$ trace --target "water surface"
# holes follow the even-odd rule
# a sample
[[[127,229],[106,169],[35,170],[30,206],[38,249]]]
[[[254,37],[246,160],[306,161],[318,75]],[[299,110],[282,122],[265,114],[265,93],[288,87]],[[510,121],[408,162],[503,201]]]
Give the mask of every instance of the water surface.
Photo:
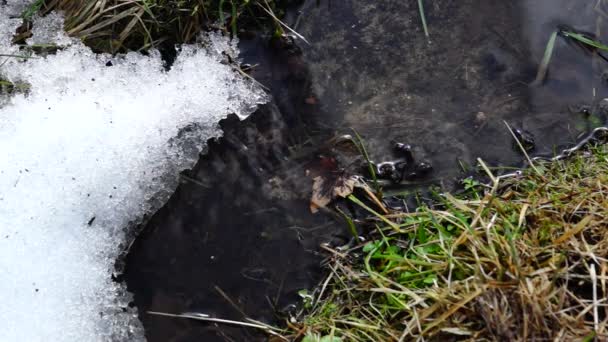
[[[163,209],[152,217],[128,256],[126,278],[151,341],[250,340],[263,337],[231,327],[219,327],[197,322],[156,317],[146,314],[147,310],[171,312],[196,311],[239,320],[245,315],[269,322],[281,323],[275,311],[287,312],[299,289],[312,287],[321,279],[319,245],[326,240],[338,244],[349,240],[343,223],[325,214],[312,215],[308,209],[311,184],[304,171],[319,168],[319,156],[334,152],[323,143],[354,128],[363,136],[374,161],[392,159],[391,144],[396,141],[413,144],[416,159],[432,162],[435,171],[425,180],[452,188],[464,174],[461,165],[474,165],[477,157],[494,166],[520,166],[524,156],[516,150],[504,122],[530,132],[536,140],[536,154],[552,153],[556,146],[575,142],[585,131],[606,120],[599,105],[607,90],[602,75],[606,63],[560,38],[557,43],[547,78],[540,86],[531,87],[550,34],[562,24],[605,37],[604,15],[594,8],[595,1],[537,0],[447,0],[425,1],[430,38],[423,34],[416,1],[309,0],[286,19],[311,42],[308,46],[299,40],[298,47],[287,44],[265,44],[263,39],[243,42],[243,55],[247,63],[260,64],[251,74],[270,89],[275,101],[242,122],[231,119],[222,123],[226,137],[210,142],[209,149]],[[586,114],[579,110],[586,105],[591,109]],[[235,305],[223,297],[219,287]]]

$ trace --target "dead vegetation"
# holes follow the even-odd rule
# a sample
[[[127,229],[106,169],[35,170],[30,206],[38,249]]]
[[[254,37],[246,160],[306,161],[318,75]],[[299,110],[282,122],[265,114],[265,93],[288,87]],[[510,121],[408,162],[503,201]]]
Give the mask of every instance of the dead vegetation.
[[[68,34],[80,38],[94,50],[113,53],[134,50],[143,50],[166,43],[171,45],[192,42],[202,30],[223,30],[234,36],[239,35],[245,29],[271,29],[277,34],[283,33],[283,27],[278,19],[282,16],[286,7],[295,2],[294,0],[182,0],[178,1],[150,0],[36,0],[23,14],[24,19],[30,19],[37,13],[44,15],[54,10],[62,10],[65,15],[65,29]],[[28,37],[28,30],[24,29],[22,33],[23,38]]]
[[[329,275],[306,302],[300,317],[290,324],[291,338],[315,341],[366,341],[461,340],[490,341],[607,340],[608,307],[606,303],[608,262],[608,147],[598,147],[587,150],[565,161],[538,163],[517,179],[497,180],[489,186],[469,181],[467,196],[441,195],[441,205],[433,208],[423,206],[413,213],[393,212],[386,215],[376,213],[367,221],[376,227],[372,240],[345,251],[335,251],[326,265]]]

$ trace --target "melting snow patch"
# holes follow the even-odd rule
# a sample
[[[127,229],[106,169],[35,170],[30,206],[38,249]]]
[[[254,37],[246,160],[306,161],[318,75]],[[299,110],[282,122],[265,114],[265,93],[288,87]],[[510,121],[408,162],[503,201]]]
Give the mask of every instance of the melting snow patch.
[[[38,44],[54,42],[65,46],[54,55],[26,60],[0,57],[0,78],[29,83],[30,93],[13,95],[0,106],[0,301],[0,341],[107,341],[144,339],[133,309],[124,310],[129,300],[124,286],[114,283],[111,278],[114,263],[125,242],[124,229],[129,221],[139,218],[150,209],[149,201],[157,194],[174,186],[178,170],[192,166],[202,145],[208,136],[216,134],[216,122],[231,111],[244,116],[265,99],[264,94],[220,62],[220,51],[234,47],[219,37],[208,38],[209,49],[184,45],[171,71],[164,71],[158,52],[152,52],[149,57],[134,53],[119,57],[94,54],[87,48],[53,29],[61,26],[60,16],[52,15],[34,22],[34,37],[27,43]],[[4,6],[0,0],[0,54],[20,54],[19,49],[11,44],[11,38],[21,21],[15,18],[23,8],[24,1],[9,0]],[[185,127],[195,128],[198,146],[184,150],[184,143],[178,141]]]

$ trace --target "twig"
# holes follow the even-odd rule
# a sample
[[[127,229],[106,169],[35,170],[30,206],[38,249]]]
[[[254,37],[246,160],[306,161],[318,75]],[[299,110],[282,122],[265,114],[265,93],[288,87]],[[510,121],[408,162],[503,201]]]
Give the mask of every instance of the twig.
[[[493,184],[492,189],[492,194],[496,193],[495,192],[498,188],[499,183],[499,179],[493,175],[493,174],[485,163],[481,158],[477,158],[477,160],[479,164],[490,178]]]
[[[325,244],[321,244],[320,247],[320,248],[325,250],[343,259],[348,257],[348,255],[344,253],[341,253],[331,248]]]
[[[509,125],[506,121],[503,121],[509,131],[515,140],[522,152],[524,154],[530,165],[537,175],[541,175],[539,171],[535,166],[532,160],[519,140]]]
[[[598,303],[597,296],[597,276],[594,263],[593,262],[590,266],[590,275],[592,282],[592,286],[593,306],[594,328],[594,332],[598,333],[599,327]]]
[[[173,314],[152,311],[148,311],[147,313],[153,315],[169,317],[178,318],[183,318],[217,323],[234,325],[259,329],[278,337],[282,338],[287,341],[287,339],[275,331],[282,332],[282,330],[265,324],[253,323],[231,320],[217,318],[213,318],[206,314],[200,313],[195,313]]]
[[[317,305],[321,299],[329,283],[333,277],[334,276],[334,272],[332,272],[326,279],[323,284],[319,293],[313,305],[313,307]],[[329,267],[333,270],[331,271],[335,271],[333,267],[331,265]]]
[[[241,308],[233,301],[232,300],[219,286],[215,285],[214,287],[217,292],[236,310],[245,318],[247,317],[247,316]]]
[[[303,36],[291,28],[290,27],[275,16],[274,13],[262,5],[258,2],[255,3],[261,8],[270,16],[288,30],[296,36],[305,42],[306,44],[311,45]],[[268,4],[265,0],[266,5],[268,5]]]
[[[0,54],[0,57],[15,58],[32,59],[37,59],[38,57],[22,55],[4,54]]]

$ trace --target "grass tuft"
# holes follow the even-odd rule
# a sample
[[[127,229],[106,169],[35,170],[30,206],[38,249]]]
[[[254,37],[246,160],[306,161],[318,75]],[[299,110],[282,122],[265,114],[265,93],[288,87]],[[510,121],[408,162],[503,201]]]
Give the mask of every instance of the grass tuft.
[[[422,206],[415,212],[370,213],[367,224],[376,227],[369,241],[332,256],[326,265],[329,275],[313,295],[312,305],[304,309],[296,323],[289,324],[294,339],[331,336],[334,341],[483,340],[607,340],[608,311],[606,283],[608,268],[608,147],[594,147],[565,161],[535,163],[537,171],[529,170],[516,180],[499,180],[502,184],[491,188],[469,187],[467,196],[442,195],[436,207]],[[366,208],[362,201],[354,200],[355,204]]]
[[[241,28],[269,28],[278,34],[283,34],[282,25],[278,20],[284,13],[285,8],[299,0],[181,0],[177,1],[161,0],[37,0],[21,15],[28,20],[36,13],[45,14],[53,10],[62,10],[65,14],[65,28],[69,35],[78,37],[95,50],[114,53],[132,50],[141,50],[158,46],[164,43],[176,44],[192,42],[201,31],[211,29],[222,30],[235,36],[239,34]]]

